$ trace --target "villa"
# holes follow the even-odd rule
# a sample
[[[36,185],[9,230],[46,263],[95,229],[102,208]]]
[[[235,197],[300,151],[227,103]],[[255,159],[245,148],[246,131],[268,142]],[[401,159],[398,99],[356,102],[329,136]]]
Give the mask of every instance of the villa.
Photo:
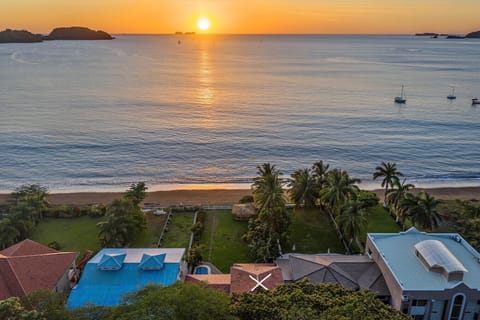
[[[367,255],[377,264],[382,273],[390,293],[390,305],[417,320],[475,320],[479,318],[480,310],[480,254],[467,243],[458,233],[431,233],[419,232],[416,228],[412,228],[407,231],[394,234],[382,233],[371,233],[367,235],[366,250]]]
[[[100,306],[114,306],[120,304],[122,296],[128,293],[137,291],[148,284],[156,284],[166,286],[174,284],[178,280],[183,280],[187,267],[183,259],[185,252],[185,248],[141,248],[137,249],[129,248],[121,248],[117,249],[103,249],[90,260],[86,265],[79,283],[73,288],[67,302],[67,308],[72,309],[80,307],[88,303]]]
[[[48,247],[28,239],[26,239],[12,246],[0,251],[0,300],[6,299],[10,297],[24,297],[36,290],[45,289],[57,292],[68,294],[71,288],[71,280],[76,276],[76,269],[75,260],[79,254],[75,252],[61,252]]]

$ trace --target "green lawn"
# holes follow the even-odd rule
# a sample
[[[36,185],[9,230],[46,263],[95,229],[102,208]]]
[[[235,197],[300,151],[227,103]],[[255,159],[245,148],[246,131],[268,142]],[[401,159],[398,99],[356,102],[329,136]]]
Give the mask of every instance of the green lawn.
[[[191,231],[190,230],[193,224],[194,212],[186,212],[184,213],[176,213],[172,214],[173,220],[168,227],[168,231],[165,236],[165,238],[161,246],[167,248],[187,248],[189,243]]]
[[[84,252],[86,249],[96,251],[100,249],[98,241],[98,229],[96,225],[99,222],[105,220],[105,217],[93,218],[85,216],[83,217],[69,219],[51,218],[45,219],[38,224],[31,239],[46,245],[53,241],[57,241],[60,245],[62,251],[67,251]],[[147,216],[148,227],[131,245],[131,247],[156,247],[161,230],[166,219],[166,216],[157,217],[150,213]]]
[[[231,264],[238,263],[253,262],[249,255],[248,245],[240,238],[247,232],[247,222],[234,221],[230,210],[220,210],[218,211],[209,211],[206,213],[205,226],[201,241],[202,255],[204,260],[212,263],[224,273],[229,273]]]
[[[373,207],[368,210],[368,221],[367,232],[372,233],[398,233],[402,229],[396,224],[394,220],[389,214],[385,208],[380,204],[374,207]],[[362,236],[361,240],[365,242],[366,236],[366,231]]]
[[[60,245],[62,251],[71,251],[83,253],[86,249],[96,251],[100,249],[97,236],[98,232],[96,225],[98,222],[104,219],[103,217],[95,218],[86,216],[82,217],[69,219],[57,219],[49,218],[45,219],[38,224],[31,239],[45,245],[53,241],[57,241]]]
[[[147,229],[132,243],[131,247],[140,248],[157,247],[158,240],[162,230],[167,217],[166,215],[156,216],[151,213],[147,213]]]
[[[326,253],[330,249],[331,252],[340,253],[344,253],[345,249],[337,237],[337,235],[326,213],[322,213],[318,208],[308,209],[295,208],[292,214],[292,219],[290,229],[291,242],[295,245],[295,252],[304,253]],[[287,252],[291,250],[283,250]]]

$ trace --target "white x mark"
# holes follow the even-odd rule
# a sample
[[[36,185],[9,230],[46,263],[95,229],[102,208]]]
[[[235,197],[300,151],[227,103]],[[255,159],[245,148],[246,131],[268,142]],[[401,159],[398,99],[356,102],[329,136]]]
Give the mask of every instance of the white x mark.
[[[268,290],[269,290],[264,284],[263,286],[263,282],[267,280],[272,274],[270,273],[264,278],[260,281],[259,282],[258,277],[257,275],[257,279],[252,276],[253,275],[249,275],[250,279],[251,279],[256,282],[256,285],[250,290],[253,291],[258,287],[261,286],[263,289]]]

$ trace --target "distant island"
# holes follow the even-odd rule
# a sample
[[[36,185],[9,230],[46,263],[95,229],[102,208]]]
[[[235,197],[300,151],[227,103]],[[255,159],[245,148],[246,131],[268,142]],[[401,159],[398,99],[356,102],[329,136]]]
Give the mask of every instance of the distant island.
[[[426,36],[434,38],[436,38],[439,36],[444,36],[448,39],[462,39],[469,38],[471,39],[480,38],[480,31],[477,31],[469,33],[465,36],[461,35],[441,34],[429,32],[421,33],[416,33],[415,36]]]
[[[427,32],[425,33],[416,33],[415,36],[427,36],[431,37],[434,36],[438,36],[438,33],[435,33]]]
[[[44,40],[111,40],[115,38],[110,35],[102,30],[97,31],[84,27],[73,27],[65,27],[55,28]]]
[[[0,43],[27,43],[42,42],[43,40],[43,36],[39,34],[34,34],[28,31],[24,30],[15,30],[7,29],[5,30],[0,32]]]
[[[26,30],[17,30],[7,29],[1,32],[0,33],[0,43],[32,43],[41,42],[45,40],[110,40],[115,39],[111,35],[101,30],[97,31],[84,27],[63,27],[59,28],[55,28],[47,37],[40,34],[34,34]]]
[[[466,38],[480,38],[480,31],[474,31],[476,32],[472,32],[466,35]]]

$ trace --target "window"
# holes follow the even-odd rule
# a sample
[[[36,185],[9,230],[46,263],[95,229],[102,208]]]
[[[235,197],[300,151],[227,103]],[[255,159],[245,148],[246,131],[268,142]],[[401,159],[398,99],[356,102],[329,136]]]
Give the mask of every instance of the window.
[[[450,312],[450,316],[449,319],[452,320],[458,320],[462,319],[464,304],[465,296],[462,294],[457,294],[454,298],[452,304]]]
[[[419,299],[414,299],[416,300],[412,300],[412,306],[415,306],[422,307],[427,305],[427,300]]]
[[[416,320],[424,320],[424,315],[417,315],[413,316],[413,319]]]

